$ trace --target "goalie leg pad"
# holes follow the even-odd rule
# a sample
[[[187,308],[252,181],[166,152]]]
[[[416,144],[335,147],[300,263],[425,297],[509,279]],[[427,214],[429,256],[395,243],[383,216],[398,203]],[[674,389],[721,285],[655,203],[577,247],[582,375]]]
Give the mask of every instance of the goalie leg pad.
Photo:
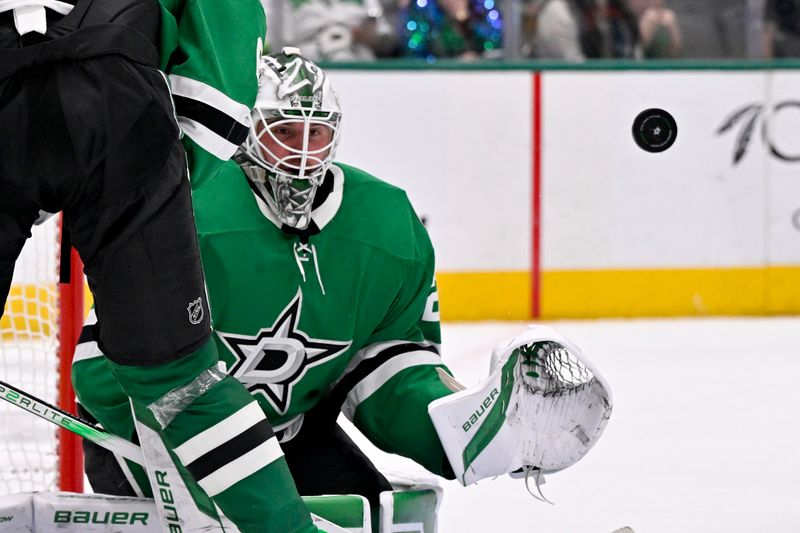
[[[123,497],[97,494],[81,494],[65,492],[40,492],[17,494],[0,497],[0,531],[35,533],[163,533],[155,503],[152,498]],[[370,524],[370,506],[364,497],[356,495],[325,495],[321,496],[304,497],[303,500],[312,511],[314,524],[324,533],[374,533]],[[210,524],[200,528],[184,529],[175,527],[169,531],[193,531],[197,533],[241,533],[223,517],[223,526]],[[411,518],[417,523],[428,522],[419,511]],[[422,533],[433,532],[428,527],[413,529]],[[407,493],[395,492],[402,499]],[[410,501],[418,501],[413,494]],[[269,531],[286,531],[281,528]],[[396,528],[386,531],[400,531]]]
[[[25,531],[36,533],[158,533],[163,532],[154,500],[148,498],[124,497],[95,494],[80,494],[61,492],[40,492],[0,497],[0,530]],[[381,529],[372,531],[370,515],[370,506],[364,497],[356,495],[331,495],[304,497],[304,501],[313,514],[314,523],[323,531],[330,533],[384,533],[396,531],[413,531],[421,533],[435,533],[437,526],[437,515],[442,497],[442,489],[435,483],[381,493]],[[239,532],[227,522],[224,527],[209,523],[201,528],[194,527],[185,531],[202,531],[206,533]]]
[[[25,532],[34,531],[33,497],[33,493],[23,493],[19,494],[13,494],[0,497],[0,531]]]
[[[326,533],[332,529],[320,520],[325,520],[343,529],[349,533],[372,533],[370,504],[364,496],[347,494],[340,495],[303,496],[303,500],[312,514],[315,524]]]
[[[575,345],[553,329],[545,326],[536,326],[496,346],[493,352],[489,377],[480,384],[432,402],[429,407],[429,413],[457,478],[465,486],[482,479],[533,467],[549,473],[564,469],[581,459],[600,437],[610,416],[612,403],[610,390],[604,379]]]
[[[381,505],[379,530],[374,533],[389,533],[403,531],[425,533],[436,533],[438,525],[438,511],[442,500],[443,490],[435,481],[433,484],[423,485],[383,492],[380,496]]]

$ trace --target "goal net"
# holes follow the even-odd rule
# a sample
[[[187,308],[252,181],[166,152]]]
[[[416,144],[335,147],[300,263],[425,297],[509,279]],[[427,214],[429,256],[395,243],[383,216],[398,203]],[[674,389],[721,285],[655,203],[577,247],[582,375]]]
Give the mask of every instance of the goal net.
[[[11,289],[0,325],[0,379],[46,401],[74,413],[74,395],[70,386],[69,371],[72,352],[82,320],[83,283],[80,265],[74,264],[71,284],[58,284],[60,256],[59,233],[59,217],[52,217],[40,226],[35,226],[16,265]],[[80,441],[73,435],[4,401],[0,401],[0,495],[45,490],[67,490],[80,492],[82,488]]]

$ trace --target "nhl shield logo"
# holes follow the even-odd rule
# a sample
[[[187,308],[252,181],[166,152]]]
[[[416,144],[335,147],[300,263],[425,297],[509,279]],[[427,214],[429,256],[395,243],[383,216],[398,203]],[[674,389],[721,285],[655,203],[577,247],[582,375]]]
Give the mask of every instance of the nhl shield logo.
[[[189,319],[190,323],[195,325],[200,324],[204,317],[204,313],[202,303],[202,299],[198,298],[190,303],[187,309],[189,314]]]

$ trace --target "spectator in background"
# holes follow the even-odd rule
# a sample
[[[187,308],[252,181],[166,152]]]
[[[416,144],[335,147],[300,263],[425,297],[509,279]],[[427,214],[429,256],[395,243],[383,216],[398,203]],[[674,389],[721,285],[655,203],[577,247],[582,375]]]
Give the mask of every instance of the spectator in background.
[[[584,59],[611,58],[636,58],[639,45],[639,30],[637,18],[626,0],[533,0],[524,10],[523,20],[528,32],[527,42],[523,46],[524,56],[569,61],[580,61]]]
[[[629,4],[629,0],[606,0],[606,10],[610,28],[611,40],[611,56],[615,58],[626,58],[628,59],[637,58],[637,52],[641,43],[641,38],[639,29],[638,20]]]
[[[584,55],[588,58],[635,58],[639,40],[639,28],[638,21],[627,0],[571,0],[577,9],[580,28],[581,44]]]
[[[470,60],[480,57],[488,58],[501,57],[502,35],[503,21],[495,0],[399,0],[400,10],[400,34],[402,38],[403,56],[429,59],[442,58],[454,58]]]
[[[576,10],[569,0],[535,0],[526,4],[523,11],[523,32],[526,36],[522,51],[523,56],[572,62],[582,62],[585,58],[581,47],[579,25]]]
[[[383,10],[378,0],[294,0],[288,10],[288,22],[285,26],[287,33],[285,37],[286,42],[301,49],[305,57],[314,61],[370,61],[378,58],[398,56],[399,41],[396,32],[383,16]]]
[[[779,58],[800,57],[800,0],[766,0],[764,11],[764,57],[769,58]]]
[[[644,59],[669,59],[679,57],[682,46],[682,37],[677,17],[674,11],[665,6],[664,0],[650,0],[640,16],[639,25]]]

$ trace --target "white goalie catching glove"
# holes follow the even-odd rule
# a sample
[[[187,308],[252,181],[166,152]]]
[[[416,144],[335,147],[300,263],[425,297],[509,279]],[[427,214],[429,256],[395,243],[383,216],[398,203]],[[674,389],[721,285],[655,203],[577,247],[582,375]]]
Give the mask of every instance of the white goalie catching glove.
[[[427,408],[457,479],[465,486],[482,479],[519,471],[525,474],[538,470],[540,474],[553,473],[574,464],[585,455],[601,436],[612,411],[611,392],[606,382],[575,345],[550,327],[534,326],[500,344],[493,350],[489,377],[479,384],[432,402]]]

